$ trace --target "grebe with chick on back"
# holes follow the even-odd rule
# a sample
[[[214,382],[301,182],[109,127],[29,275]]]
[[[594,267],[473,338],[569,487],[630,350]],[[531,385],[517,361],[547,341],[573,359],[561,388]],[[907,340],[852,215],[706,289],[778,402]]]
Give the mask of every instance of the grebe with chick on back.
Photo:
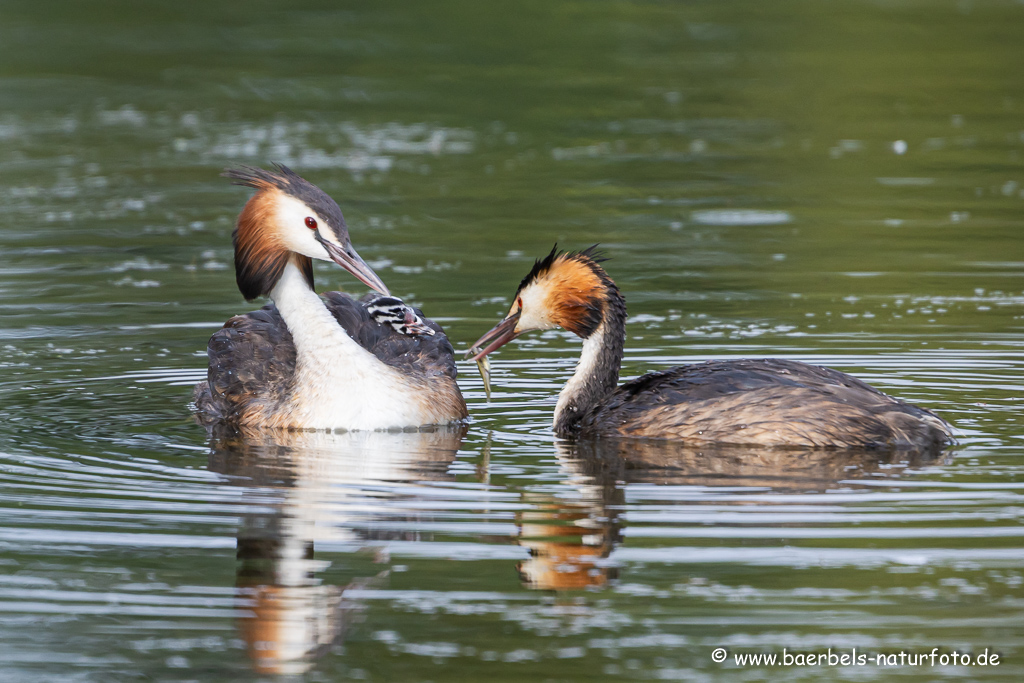
[[[276,164],[274,171],[248,167],[229,169],[223,175],[256,191],[240,213],[232,236],[237,286],[247,301],[266,295],[274,301],[258,311],[234,317],[210,338],[208,380],[197,385],[193,397],[200,422],[262,428],[370,430],[453,423],[469,416],[457,384],[453,349],[441,327],[395,297],[352,247],[341,209],[326,193],[285,166]],[[340,292],[328,292],[323,299],[314,292],[313,259],[332,260],[381,295],[357,299]]]
[[[594,246],[583,251],[566,253],[555,250],[537,262],[518,287],[509,314],[470,348],[479,363],[490,353],[524,333],[561,327],[585,340],[575,372],[559,394],[554,415],[554,431],[562,437],[633,437],[678,440],[694,444],[724,444],[792,447],[935,449],[953,442],[952,427],[934,413],[889,396],[855,378],[836,370],[783,359],[753,359],[721,360],[674,367],[646,375],[617,386],[625,339],[626,306],[622,294],[602,267]]]

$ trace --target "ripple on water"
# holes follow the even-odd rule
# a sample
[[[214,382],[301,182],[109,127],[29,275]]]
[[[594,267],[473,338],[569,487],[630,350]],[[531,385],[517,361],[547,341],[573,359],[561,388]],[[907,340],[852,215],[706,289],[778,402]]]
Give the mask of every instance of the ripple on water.
[[[696,211],[690,214],[691,220],[697,224],[717,226],[747,226],[778,225],[792,222],[792,215],[784,211],[773,211],[746,209],[717,209]]]
[[[296,673],[333,665],[329,646],[345,643],[348,660],[372,668],[369,652],[427,663],[554,667],[563,662],[618,662],[626,651],[661,676],[721,645],[751,649],[814,648],[856,643],[865,648],[922,648],[957,641],[964,628],[991,634],[990,645],[1012,654],[1019,611],[1010,598],[1024,582],[1020,526],[1022,486],[1012,479],[977,481],[956,476],[966,460],[1002,458],[998,439],[928,458],[839,453],[676,451],[660,445],[584,448],[553,439],[548,427],[557,387],[576,362],[562,335],[554,335],[495,359],[492,401],[486,402],[472,362],[459,365],[476,420],[468,434],[334,434],[302,432],[270,436],[214,435],[209,442],[144,434],[47,450],[9,449],[2,462],[0,546],[18,562],[0,581],[0,607],[11,625],[28,616],[74,652],[108,651],[115,660],[155,668],[227,658],[263,673]],[[864,354],[849,346],[842,351],[783,354],[846,369],[927,402],[984,391],[995,402],[1019,395],[1020,354],[1011,350],[921,350]],[[136,385],[155,397],[184,396],[206,373],[199,360],[195,366],[145,369],[52,380],[57,403],[71,401],[69,387],[98,393]],[[655,346],[626,357],[629,371],[741,355],[768,355],[772,348],[736,344],[698,355],[677,356]],[[87,666],[87,653],[60,662],[30,654],[39,649],[14,633],[0,651],[26,673]],[[126,325],[125,332],[161,333],[177,326]],[[164,638],[167,632],[199,634],[194,638]],[[640,322],[657,327],[671,321],[651,318]],[[85,571],[67,571],[85,558]]]

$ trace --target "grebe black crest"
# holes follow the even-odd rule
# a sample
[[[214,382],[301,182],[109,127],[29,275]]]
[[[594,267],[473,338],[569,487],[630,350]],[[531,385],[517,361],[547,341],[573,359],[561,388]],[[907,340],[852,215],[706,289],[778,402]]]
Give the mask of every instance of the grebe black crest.
[[[277,164],[274,171],[247,167],[227,170],[224,175],[256,191],[240,213],[233,235],[237,286],[247,300],[267,295],[274,301],[260,310],[232,318],[210,338],[208,381],[196,385],[194,399],[199,419],[206,424],[221,423],[247,427],[338,429],[382,429],[453,423],[467,418],[467,408],[455,381],[456,369],[451,345],[441,327],[395,297],[352,247],[342,211],[327,194],[286,167]],[[327,292],[322,299],[314,290],[312,259],[332,260],[379,294],[357,299],[339,292]]]
[[[601,266],[594,246],[581,252],[565,253],[555,250],[537,262],[518,287],[509,314],[473,346],[478,360],[525,332],[561,327],[583,338],[583,349],[575,372],[560,393],[554,416],[554,431],[564,437],[629,437],[669,439],[695,444],[723,444],[800,447],[935,449],[953,442],[951,426],[930,411],[889,396],[855,378],[836,370],[783,359],[751,359],[716,361],[676,367],[648,374],[617,387],[625,337],[626,305],[620,291]]]

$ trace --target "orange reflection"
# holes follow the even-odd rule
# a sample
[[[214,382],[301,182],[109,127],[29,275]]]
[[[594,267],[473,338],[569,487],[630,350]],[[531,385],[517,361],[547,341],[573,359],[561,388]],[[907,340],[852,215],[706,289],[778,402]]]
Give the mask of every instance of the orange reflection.
[[[670,485],[729,486],[768,488],[777,491],[825,491],[844,481],[877,476],[894,476],[906,469],[923,466],[950,455],[911,452],[727,447],[694,448],[671,441],[620,440],[556,441],[556,455],[571,497],[528,493],[522,499],[530,507],[516,516],[517,534],[514,541],[529,550],[530,558],[516,566],[523,585],[531,589],[563,591],[603,587],[618,576],[616,567],[607,559],[622,540],[620,514],[624,506],[626,485],[636,483]]]
[[[534,508],[517,515],[518,544],[530,550],[530,558],[516,566],[522,581],[527,587],[544,590],[575,590],[606,585],[613,576],[614,568],[603,566],[599,562],[610,554],[615,542],[615,532],[609,523],[596,520],[590,507],[579,505],[563,505],[549,501],[534,501]]]

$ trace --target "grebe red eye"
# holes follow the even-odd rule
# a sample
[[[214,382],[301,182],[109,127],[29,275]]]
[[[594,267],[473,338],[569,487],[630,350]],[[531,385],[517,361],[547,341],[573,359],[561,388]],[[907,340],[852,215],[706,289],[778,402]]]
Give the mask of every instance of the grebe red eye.
[[[310,217],[305,217],[305,223],[308,228],[312,230],[316,230],[318,226],[317,227],[317,222],[314,218]]]

